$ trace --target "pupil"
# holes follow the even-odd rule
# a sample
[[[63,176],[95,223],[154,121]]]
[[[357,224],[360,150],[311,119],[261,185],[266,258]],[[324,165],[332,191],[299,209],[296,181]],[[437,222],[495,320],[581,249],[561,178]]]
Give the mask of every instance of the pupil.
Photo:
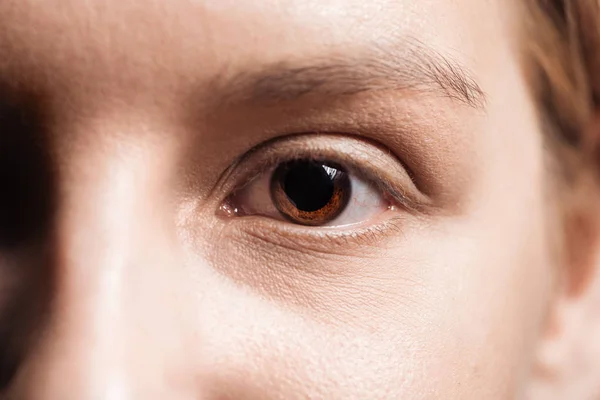
[[[334,193],[335,187],[335,180],[338,170],[334,168],[312,161],[294,161],[289,163],[282,180],[282,188],[289,199],[299,210],[307,212],[313,212],[321,209],[329,203]]]

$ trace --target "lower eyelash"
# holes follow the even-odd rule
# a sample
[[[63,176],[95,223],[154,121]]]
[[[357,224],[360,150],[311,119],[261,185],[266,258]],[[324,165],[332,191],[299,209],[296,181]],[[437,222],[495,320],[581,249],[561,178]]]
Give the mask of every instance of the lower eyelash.
[[[306,133],[286,136],[262,144],[247,152],[232,166],[224,177],[225,182],[219,184],[218,192],[224,193],[219,204],[224,203],[256,180],[273,171],[278,164],[299,159],[319,161],[324,160],[341,166],[349,173],[373,186],[388,203],[415,216],[429,214],[434,208],[431,199],[417,188],[405,167],[397,158],[381,147],[343,134],[330,134]],[[219,212],[224,212],[222,207]]]
[[[401,214],[392,206],[388,211],[384,212],[379,221],[366,227],[354,227],[354,229],[340,229],[336,227],[305,227],[275,220],[271,220],[252,216],[244,218],[244,222],[233,220],[227,223],[235,224],[237,233],[249,235],[274,245],[281,245],[287,242],[291,248],[297,251],[305,251],[310,246],[313,250],[320,249],[324,252],[330,252],[332,248],[350,246],[367,247],[376,246],[389,238],[396,237],[406,231],[411,214]]]

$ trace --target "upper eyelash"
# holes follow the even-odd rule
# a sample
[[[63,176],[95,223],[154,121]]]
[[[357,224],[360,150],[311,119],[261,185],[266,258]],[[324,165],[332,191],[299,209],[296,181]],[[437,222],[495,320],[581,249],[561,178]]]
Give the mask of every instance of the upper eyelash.
[[[262,176],[263,174],[272,172],[278,164],[297,159],[310,159],[316,161],[332,161],[339,164],[346,169],[349,174],[352,174],[359,178],[364,180],[381,192],[387,197],[391,197],[391,201],[396,205],[405,208],[407,211],[416,212],[420,210],[419,205],[403,193],[397,190],[395,186],[384,178],[368,168],[363,168],[350,164],[345,160],[327,157],[322,157],[312,154],[305,154],[299,152],[293,157],[274,157],[264,162],[253,168],[240,179],[241,183],[237,184],[230,193],[235,193],[243,189]]]
[[[340,134],[333,134],[306,133],[302,134],[292,134],[270,140],[255,146],[241,156],[224,172],[215,188],[215,192],[224,193],[220,201],[224,201],[233,194],[241,190],[266,173],[272,170],[280,163],[296,159],[308,159],[332,161],[345,167],[351,173],[372,185],[384,194],[392,204],[414,214],[427,213],[431,207],[431,199],[418,190],[414,181],[412,172],[388,150],[377,143],[369,145],[386,154],[400,164],[399,168],[406,179],[407,183],[415,187],[413,191],[402,190],[403,186],[395,184],[375,167],[367,165],[360,165],[352,160],[351,155],[344,157],[334,150],[329,151],[325,148],[321,149],[317,147],[309,148],[301,147],[292,149],[288,148],[284,153],[269,146],[283,142],[280,146],[284,146],[295,139],[309,140],[304,136],[319,136],[328,141],[337,136],[364,145],[364,140],[351,136]],[[246,169],[246,165],[251,159],[258,157],[258,162]],[[361,150],[357,146],[356,150]],[[234,184],[230,184],[233,179]]]

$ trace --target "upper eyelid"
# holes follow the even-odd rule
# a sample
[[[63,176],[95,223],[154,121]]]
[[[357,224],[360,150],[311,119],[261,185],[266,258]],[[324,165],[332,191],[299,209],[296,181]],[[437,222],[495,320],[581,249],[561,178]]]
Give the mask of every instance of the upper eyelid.
[[[317,159],[321,158],[340,163],[352,173],[366,180],[373,185],[393,197],[394,202],[412,212],[424,212],[430,206],[431,200],[417,188],[409,170],[390,151],[375,144],[366,144],[364,139],[341,134],[331,134],[308,133],[290,135],[273,139],[255,146],[239,158],[226,170],[217,186],[215,191],[223,195],[222,201],[234,192],[241,190],[263,174],[268,172],[280,162],[296,158],[313,157]],[[397,174],[387,171],[383,171],[383,166],[377,166],[372,162],[373,156],[378,158]],[[329,148],[323,142],[336,142],[337,146]],[[320,145],[310,147],[311,139],[313,143],[320,140]],[[352,151],[340,152],[340,146]],[[361,150],[371,153],[363,157]],[[413,190],[407,189],[409,185],[414,186]],[[345,141],[342,146],[339,141]]]

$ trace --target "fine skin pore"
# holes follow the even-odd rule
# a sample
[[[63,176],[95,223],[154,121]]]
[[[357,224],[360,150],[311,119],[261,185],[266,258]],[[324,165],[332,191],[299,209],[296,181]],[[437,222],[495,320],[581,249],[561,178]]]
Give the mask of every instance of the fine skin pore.
[[[0,5],[0,98],[6,115],[0,156],[19,155],[35,190],[10,189],[3,205],[33,204],[37,213],[1,211],[27,228],[18,234],[5,227],[0,255],[2,332],[17,370],[5,390],[8,399],[175,399],[491,399],[534,398],[545,384],[538,367],[539,349],[552,328],[551,318],[561,297],[556,252],[549,230],[554,224],[542,134],[517,52],[519,13],[500,0],[375,0],[279,0],[61,1],[1,0]],[[365,203],[350,204],[344,221],[323,227],[295,225],[272,211],[262,175],[284,160],[298,156],[334,159],[368,183]],[[239,207],[250,211],[241,216],[231,211]]]

